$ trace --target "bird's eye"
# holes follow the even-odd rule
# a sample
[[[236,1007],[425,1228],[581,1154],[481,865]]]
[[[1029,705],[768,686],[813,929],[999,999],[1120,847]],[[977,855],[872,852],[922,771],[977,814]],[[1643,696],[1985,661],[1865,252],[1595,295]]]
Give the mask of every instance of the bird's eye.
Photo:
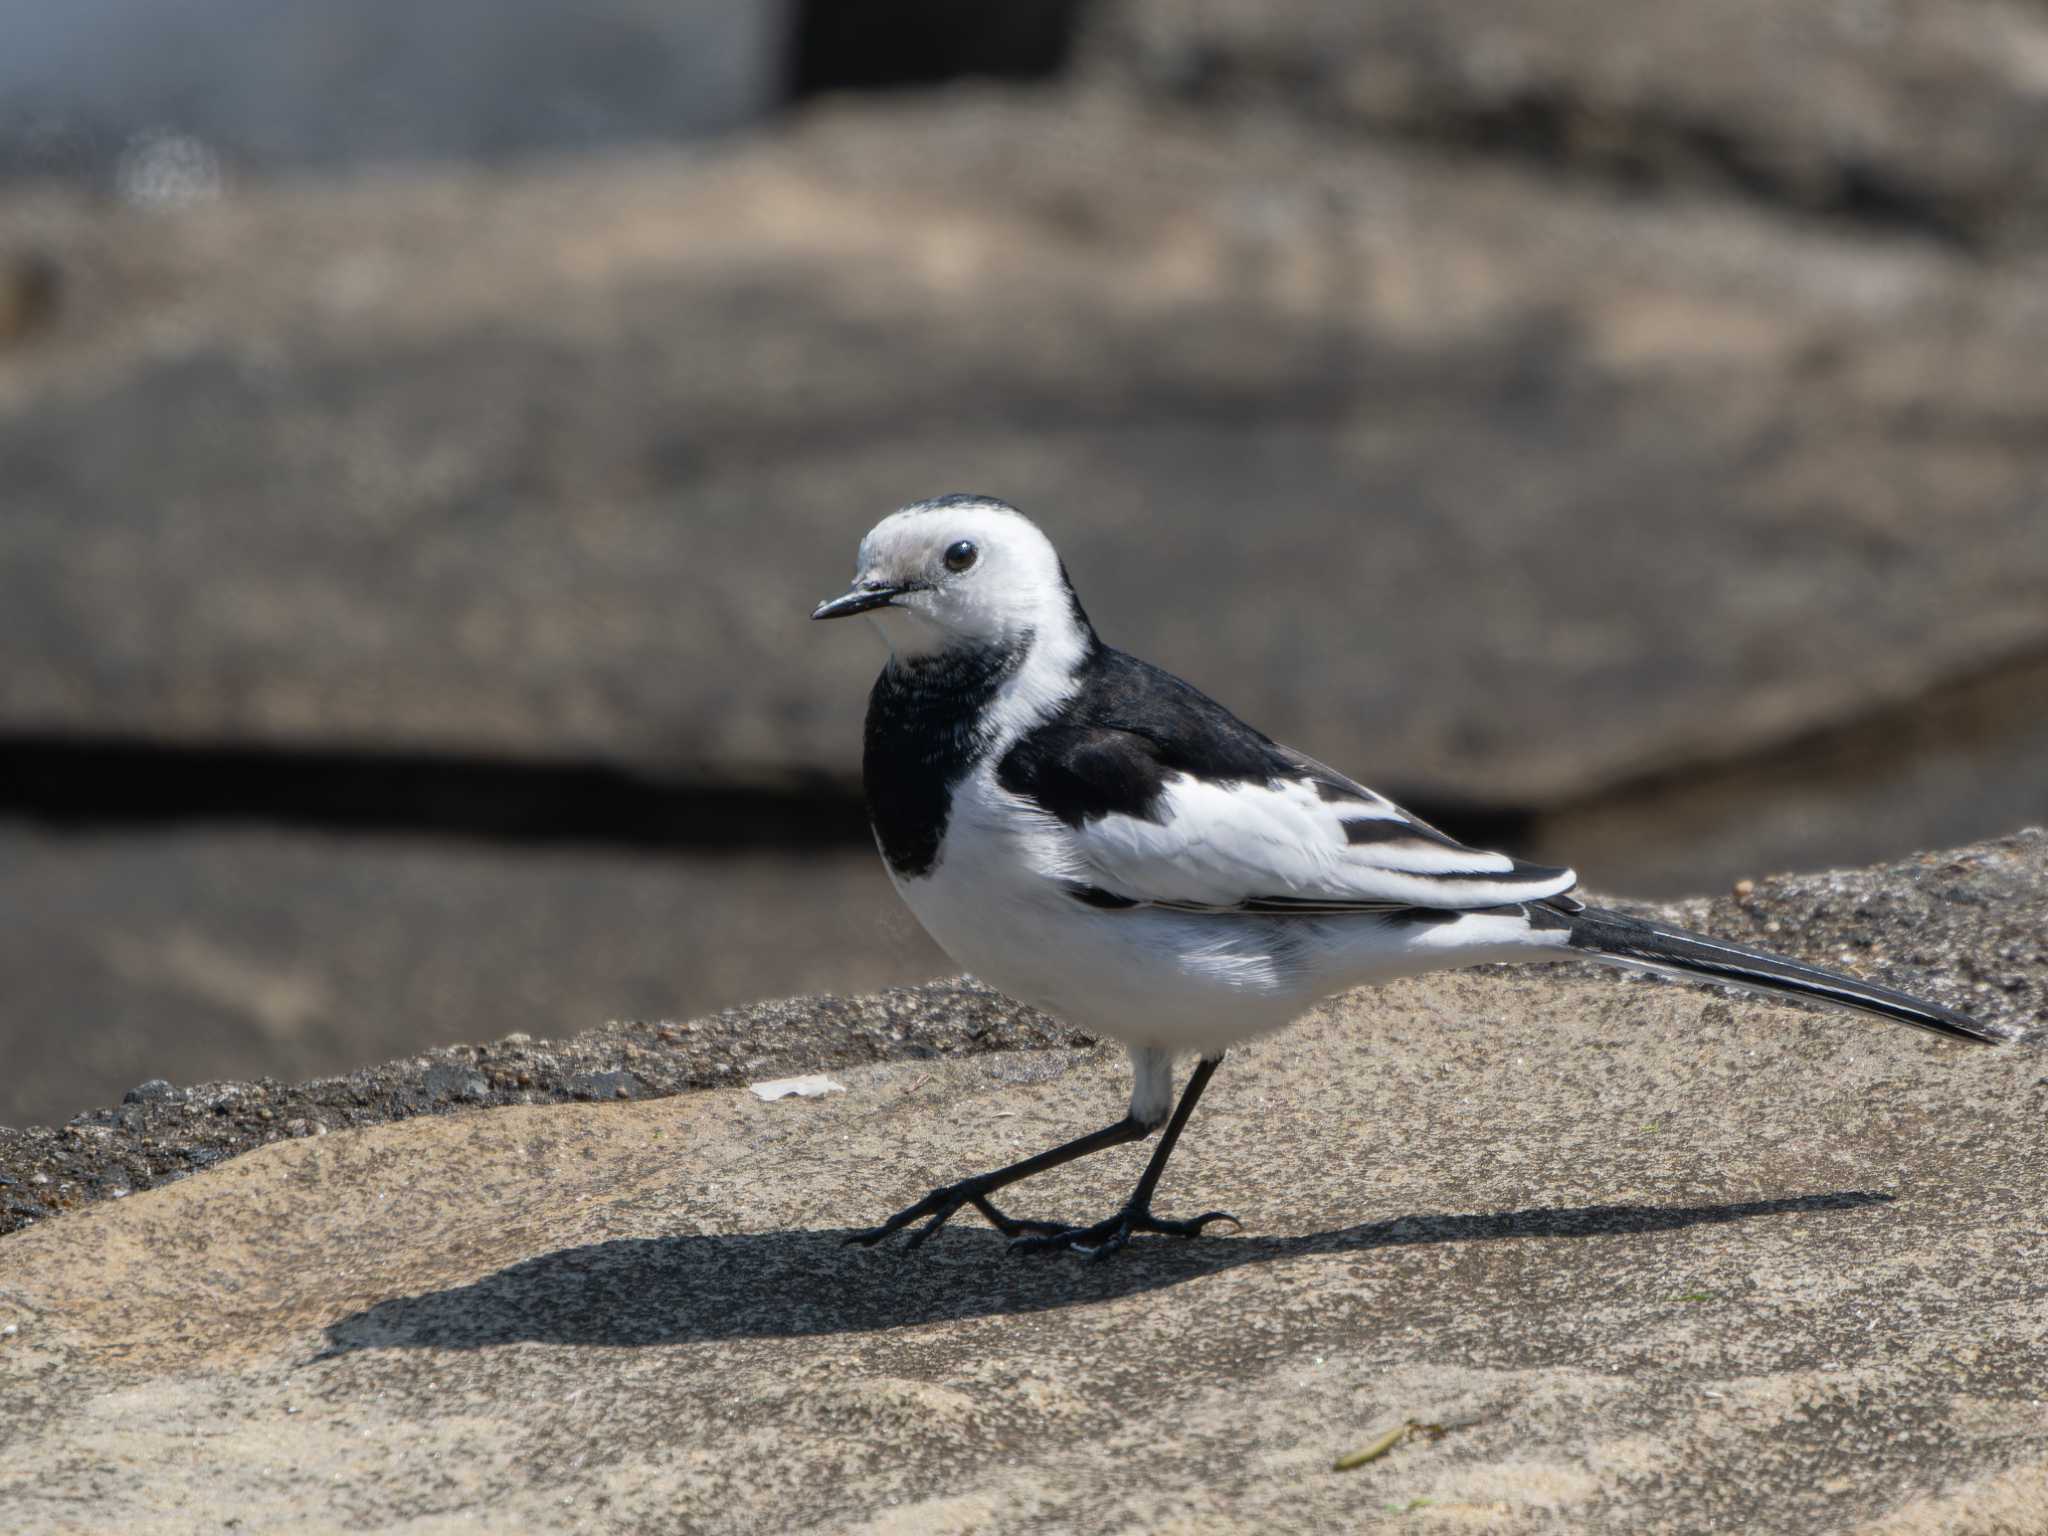
[[[952,544],[946,551],[943,558],[945,566],[951,571],[956,572],[964,571],[974,564],[978,556],[977,546],[970,540],[961,540]]]

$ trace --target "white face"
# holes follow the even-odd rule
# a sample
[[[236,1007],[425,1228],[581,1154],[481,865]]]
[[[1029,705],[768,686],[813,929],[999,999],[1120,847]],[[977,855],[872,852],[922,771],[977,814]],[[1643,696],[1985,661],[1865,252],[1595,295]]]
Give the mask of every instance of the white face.
[[[1061,643],[1077,629],[1057,554],[1045,536],[1021,514],[995,501],[965,501],[912,506],[883,519],[861,542],[855,586],[906,587],[887,606],[868,610],[894,651],[906,655],[926,654],[960,644],[1018,644],[1029,634]]]

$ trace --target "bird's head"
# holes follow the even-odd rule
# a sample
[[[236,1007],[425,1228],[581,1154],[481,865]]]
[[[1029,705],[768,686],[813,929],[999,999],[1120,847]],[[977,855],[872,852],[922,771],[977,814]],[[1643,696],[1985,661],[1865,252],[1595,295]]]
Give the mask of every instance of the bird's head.
[[[818,605],[811,617],[822,620],[866,613],[876,619],[895,654],[911,658],[959,648],[1012,648],[1041,643],[1062,651],[1084,649],[1093,636],[1052,543],[1020,512],[993,497],[955,494],[916,503],[885,518],[860,543],[855,581],[847,593]]]

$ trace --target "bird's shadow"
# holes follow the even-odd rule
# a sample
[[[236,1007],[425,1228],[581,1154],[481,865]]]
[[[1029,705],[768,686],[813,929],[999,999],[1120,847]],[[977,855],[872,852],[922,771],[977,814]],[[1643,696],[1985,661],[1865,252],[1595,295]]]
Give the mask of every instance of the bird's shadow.
[[[1484,1215],[1421,1215],[1302,1236],[1139,1240],[1105,1263],[1068,1256],[1011,1256],[994,1230],[962,1223],[914,1253],[848,1247],[846,1228],[613,1240],[558,1250],[507,1267],[464,1285],[385,1300],[328,1325],[326,1346],[314,1360],[377,1349],[473,1349],[518,1342],[622,1346],[825,1335],[1056,1309],[1155,1290],[1244,1265],[1314,1254],[1355,1253],[1418,1244],[1647,1234],[1803,1212],[1855,1210],[1890,1203],[1890,1195],[1862,1190],[1709,1205],[1547,1207]]]

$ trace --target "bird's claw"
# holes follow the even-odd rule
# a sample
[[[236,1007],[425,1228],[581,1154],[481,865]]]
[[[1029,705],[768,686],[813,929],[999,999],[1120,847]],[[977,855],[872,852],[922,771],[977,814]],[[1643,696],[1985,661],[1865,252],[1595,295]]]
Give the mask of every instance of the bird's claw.
[[[1056,1234],[1067,1230],[1062,1224],[1009,1217],[992,1203],[977,1180],[969,1180],[935,1189],[879,1226],[849,1235],[844,1241],[870,1247],[923,1219],[924,1224],[909,1234],[905,1249],[917,1249],[965,1206],[971,1205],[1004,1235],[1018,1241],[1035,1234]]]
[[[1110,1218],[1087,1227],[1060,1227],[1047,1223],[1030,1223],[1031,1228],[1044,1230],[1013,1238],[1010,1245],[1012,1252],[1029,1253],[1071,1250],[1091,1260],[1101,1260],[1121,1250],[1135,1233],[1148,1232],[1177,1237],[1197,1237],[1210,1222],[1226,1221],[1241,1229],[1241,1221],[1229,1212],[1214,1211],[1188,1219],[1156,1218],[1147,1207],[1126,1207]]]

